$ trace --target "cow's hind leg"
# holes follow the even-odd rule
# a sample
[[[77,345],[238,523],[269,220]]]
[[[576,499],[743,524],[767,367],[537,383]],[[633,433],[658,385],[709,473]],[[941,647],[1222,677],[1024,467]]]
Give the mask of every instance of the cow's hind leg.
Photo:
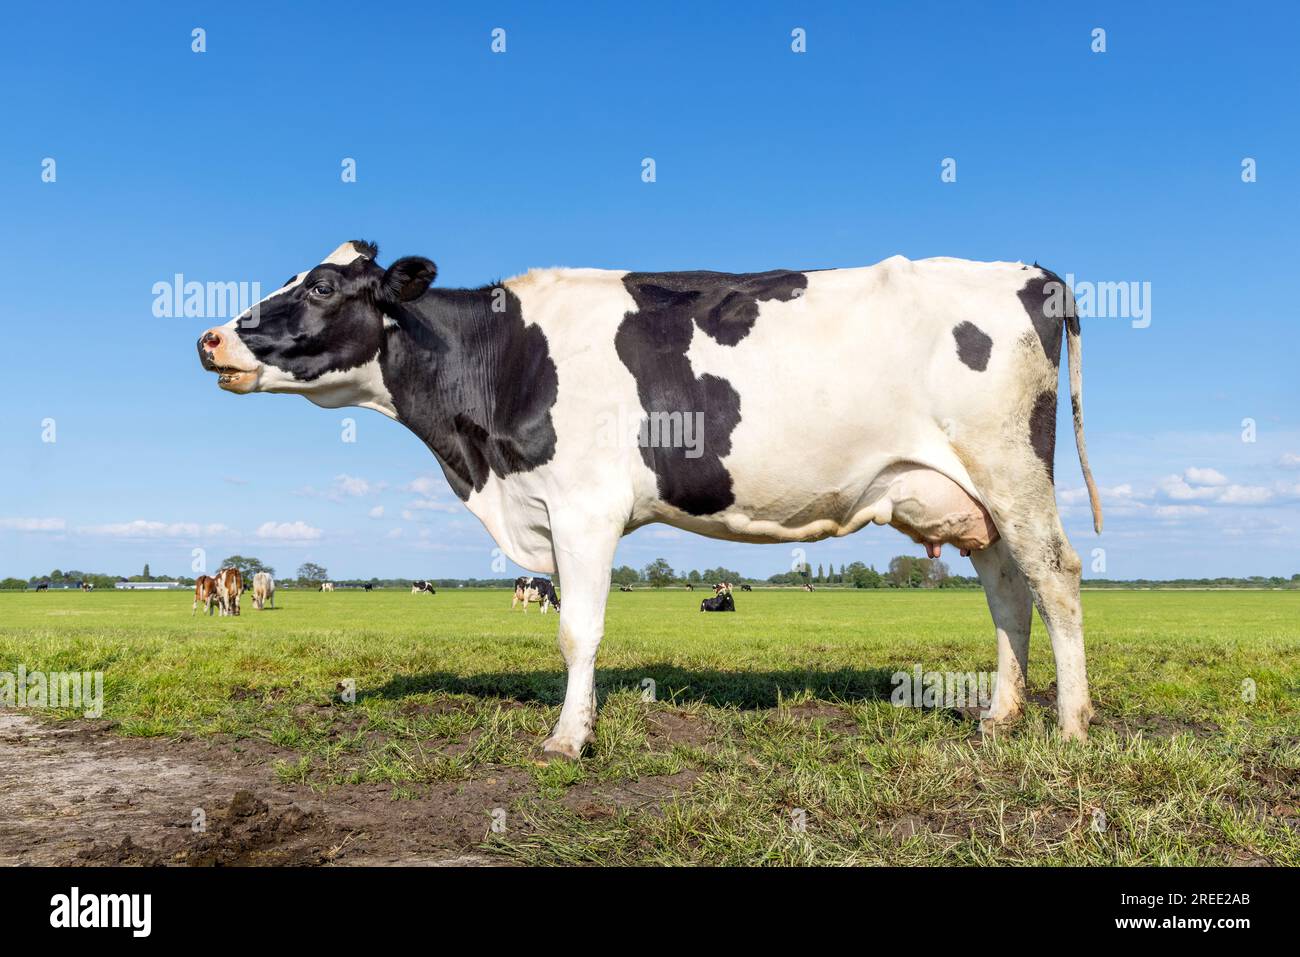
[[[1028,651],[1033,611],[1033,596],[1024,575],[1016,564],[1005,541],[1000,539],[992,545],[971,554],[971,560],[979,575],[996,630],[998,653],[998,667],[995,688],[990,708],[982,720],[991,728],[1015,720],[1022,712],[1028,661]]]
[[[1059,519],[1051,476],[1035,461],[1037,468],[1024,470],[1017,482],[997,481],[986,496],[999,532],[1013,560],[1023,574],[1051,639],[1057,679],[1058,723],[1062,736],[1068,739],[1085,739],[1092,712],[1087,680],[1080,595],[1081,561],[1067,540]]]
[[[603,635],[605,611],[609,592],[612,559],[622,529],[596,524],[567,529],[558,527],[552,529],[556,566],[564,586],[564,601],[559,613],[559,644],[567,669],[566,693],[559,720],[542,746],[547,755],[577,759],[592,740],[596,713],[594,669],[598,648]]]

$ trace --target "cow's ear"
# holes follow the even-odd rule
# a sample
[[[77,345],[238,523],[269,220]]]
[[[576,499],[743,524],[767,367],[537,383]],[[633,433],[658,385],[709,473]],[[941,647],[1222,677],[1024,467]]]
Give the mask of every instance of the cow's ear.
[[[431,261],[422,257],[404,257],[393,262],[386,271],[380,283],[380,297],[389,302],[409,302],[423,295],[436,277],[436,265]]]

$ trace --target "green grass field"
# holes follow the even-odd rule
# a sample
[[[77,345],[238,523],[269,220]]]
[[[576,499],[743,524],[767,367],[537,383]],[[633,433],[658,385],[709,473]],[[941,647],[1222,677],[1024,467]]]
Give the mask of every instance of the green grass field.
[[[554,616],[511,611],[508,591],[440,591],[438,595],[279,592],[279,610],[257,613],[246,595],[241,618],[191,618],[188,593],[0,593],[0,671],[103,671],[112,734],[136,736],[223,735],[268,741],[297,755],[266,772],[320,789],[388,785],[395,801],[508,773],[524,780],[506,833],[485,836],[483,852],[521,863],[890,864],[1300,864],[1300,594],[1275,592],[1085,592],[1088,656],[1098,722],[1087,745],[1061,743],[1054,733],[1052,658],[1041,622],[1034,622],[1028,714],[1014,729],[981,739],[975,722],[950,711],[895,708],[888,699],[895,670],[990,671],[996,667],[992,626],[980,592],[771,591],[737,594],[738,614],[700,615],[699,591],[612,593],[597,675],[601,706],[596,743],[582,763],[539,763],[539,745],[557,715],[564,684]],[[338,685],[355,681],[356,703],[339,700]],[[657,701],[643,701],[643,680],[654,681]]]

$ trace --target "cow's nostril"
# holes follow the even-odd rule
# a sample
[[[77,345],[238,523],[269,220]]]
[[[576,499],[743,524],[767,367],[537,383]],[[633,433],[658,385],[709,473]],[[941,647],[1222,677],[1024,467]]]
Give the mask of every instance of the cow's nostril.
[[[214,332],[210,331],[205,333],[201,339],[201,344],[211,349],[220,345],[222,339]]]

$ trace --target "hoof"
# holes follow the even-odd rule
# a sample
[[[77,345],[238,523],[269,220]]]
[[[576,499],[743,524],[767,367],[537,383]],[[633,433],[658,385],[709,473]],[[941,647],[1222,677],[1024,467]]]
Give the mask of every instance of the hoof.
[[[991,711],[986,714],[979,714],[979,732],[983,735],[995,735],[1000,729],[1005,730],[1021,720],[1023,714],[1019,706],[998,714]]]
[[[1062,725],[1059,730],[1062,741],[1075,741],[1086,742],[1087,738],[1087,724],[1066,727]]]
[[[553,737],[542,743],[542,757],[545,762],[556,760],[579,761],[584,745],[575,746],[571,743],[563,742]]]

